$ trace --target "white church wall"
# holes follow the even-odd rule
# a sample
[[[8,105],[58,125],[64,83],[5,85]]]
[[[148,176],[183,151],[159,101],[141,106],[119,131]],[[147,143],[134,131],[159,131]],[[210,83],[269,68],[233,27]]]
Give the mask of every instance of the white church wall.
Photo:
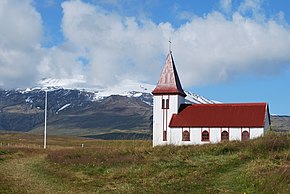
[[[201,128],[190,128],[190,140],[191,144],[200,144],[201,142]]]
[[[264,135],[264,128],[251,128],[250,131],[250,139],[252,139],[260,137]]]
[[[167,133],[167,143],[170,144],[175,144],[171,142],[181,141],[181,136],[178,138],[175,136],[179,134],[176,130],[176,134],[175,131],[170,130],[169,125],[171,119],[173,114],[177,114],[180,104],[180,100],[179,95],[165,95],[163,98],[169,99],[169,109],[167,111],[167,115],[164,116],[167,116],[167,124],[168,128]],[[182,144],[177,144],[180,145]]]
[[[217,143],[221,141],[221,129],[219,128],[210,128],[210,143]]]
[[[229,128],[229,139],[230,141],[237,140],[241,140],[241,128]]]
[[[158,96],[153,96],[153,146],[171,144],[171,138],[174,137],[171,130],[169,130],[169,124],[173,114],[177,114],[180,104],[183,103],[184,99],[182,96],[176,95],[156,95]],[[162,109],[162,99],[166,100],[167,98],[169,101],[169,105],[168,109]],[[163,141],[163,130],[166,130],[167,127],[167,141]]]
[[[227,131],[229,134],[229,128],[227,127],[225,128],[220,128],[220,132]]]
[[[183,97],[182,97],[178,95],[170,95],[169,97],[169,101],[170,105],[168,115],[171,120],[172,114],[177,114],[178,112],[178,108],[179,110],[180,105],[183,101]]]
[[[167,142],[163,142],[163,118],[161,106],[162,106],[162,97],[161,95],[159,96],[153,96],[153,146],[160,145],[165,145],[166,143]]]
[[[182,139],[182,129],[180,128],[172,128],[170,129],[171,133],[170,140],[170,144],[178,145],[182,145],[183,144]]]

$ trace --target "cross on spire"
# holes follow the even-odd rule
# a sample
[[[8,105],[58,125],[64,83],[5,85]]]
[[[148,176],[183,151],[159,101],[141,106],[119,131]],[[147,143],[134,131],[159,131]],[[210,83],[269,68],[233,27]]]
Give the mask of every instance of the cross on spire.
[[[172,52],[171,47],[171,42],[172,44],[171,39],[170,37],[168,43],[169,41],[169,52],[171,53]]]

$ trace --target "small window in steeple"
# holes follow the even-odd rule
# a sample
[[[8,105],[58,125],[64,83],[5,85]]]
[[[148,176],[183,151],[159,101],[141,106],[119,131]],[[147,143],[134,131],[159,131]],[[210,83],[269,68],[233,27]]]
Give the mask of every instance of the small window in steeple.
[[[163,131],[163,141],[167,141],[167,131]]]
[[[169,99],[166,99],[166,109],[169,109]]]
[[[162,109],[169,109],[169,99],[162,99]]]

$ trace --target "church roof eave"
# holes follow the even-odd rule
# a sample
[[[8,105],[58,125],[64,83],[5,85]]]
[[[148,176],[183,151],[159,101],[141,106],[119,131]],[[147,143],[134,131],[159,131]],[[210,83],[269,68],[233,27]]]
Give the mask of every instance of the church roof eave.
[[[165,88],[160,88],[156,87],[152,92],[153,95],[164,95],[168,94],[175,95],[179,95],[185,97],[187,96],[184,91],[179,91],[173,88],[163,89]]]

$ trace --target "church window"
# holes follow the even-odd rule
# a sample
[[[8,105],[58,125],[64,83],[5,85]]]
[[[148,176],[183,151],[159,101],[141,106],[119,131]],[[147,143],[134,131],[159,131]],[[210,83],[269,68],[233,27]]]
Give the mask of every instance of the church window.
[[[162,99],[162,109],[169,109],[169,99]]]
[[[209,132],[205,130],[205,131],[202,132],[202,141],[209,141]]]
[[[182,141],[190,141],[190,132],[186,130],[182,132]]]
[[[167,131],[163,131],[163,141],[167,141]]]
[[[242,141],[245,141],[249,139],[250,135],[248,131],[243,131],[242,134]]]
[[[229,139],[229,133],[227,131],[223,131],[221,134],[221,140],[224,141],[228,141]]]
[[[166,99],[166,109],[169,109],[169,99]]]

